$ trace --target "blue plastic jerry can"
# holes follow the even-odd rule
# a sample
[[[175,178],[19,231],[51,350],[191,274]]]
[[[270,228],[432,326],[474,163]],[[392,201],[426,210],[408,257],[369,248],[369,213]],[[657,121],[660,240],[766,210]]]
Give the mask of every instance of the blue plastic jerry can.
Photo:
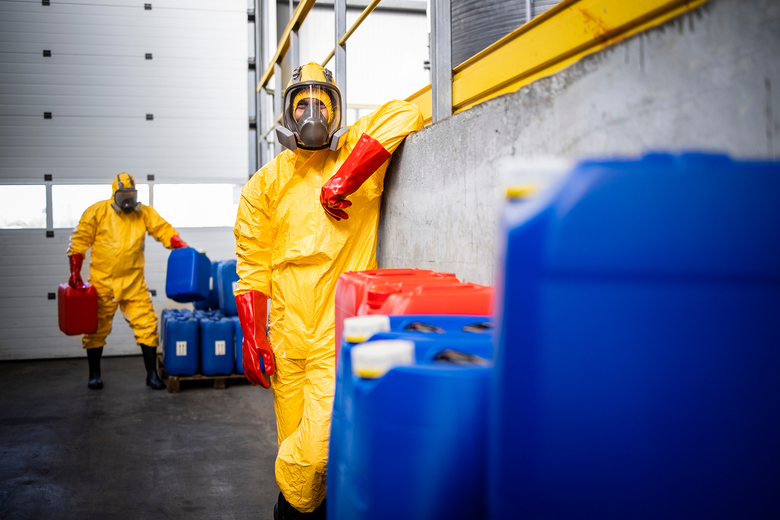
[[[421,519],[482,518],[485,512],[485,464],[487,429],[488,385],[493,355],[492,330],[485,316],[425,316],[389,316],[383,332],[371,333],[366,343],[343,342],[337,370],[336,392],[332,417],[327,479],[328,517],[350,520],[404,518]],[[391,367],[383,373],[372,370],[367,374],[356,367],[352,350],[379,347],[388,342],[411,344],[411,358],[404,365]],[[345,324],[345,339],[352,329]]]
[[[724,156],[696,154],[670,155],[653,154],[638,160],[581,162],[555,189],[528,202],[509,200],[503,210],[496,303],[499,332],[492,393],[488,482],[490,518],[604,519],[713,518],[780,518],[780,376],[780,203],[780,162],[735,162]]]
[[[177,316],[171,313],[165,317],[164,325],[163,360],[166,371],[170,376],[192,375],[198,373],[199,359],[199,329],[197,320],[187,316]]]
[[[202,373],[209,376],[218,375],[228,375],[233,373],[235,366],[235,353],[234,349],[235,341],[234,324],[232,320],[225,318],[202,318],[200,322],[201,344],[201,361]]]
[[[209,294],[210,261],[206,255],[191,248],[182,248],[171,251],[168,260],[166,282],[166,294],[168,298],[180,303],[186,303],[207,299]]]
[[[233,316],[238,314],[235,300],[234,291],[237,290],[237,285],[239,278],[236,271],[236,260],[221,261],[217,269],[217,282],[218,288],[219,308],[225,316]]]
[[[207,299],[193,302],[193,305],[196,310],[208,310],[217,309],[219,305],[216,272],[218,266],[220,262],[213,261],[210,265],[209,290],[209,295]]]

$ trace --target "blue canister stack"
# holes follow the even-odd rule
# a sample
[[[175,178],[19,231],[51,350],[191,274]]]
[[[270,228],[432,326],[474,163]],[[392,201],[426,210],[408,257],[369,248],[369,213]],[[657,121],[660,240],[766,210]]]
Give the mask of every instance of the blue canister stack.
[[[386,332],[374,333],[363,346],[382,345],[384,340],[410,340],[414,342],[414,361],[411,365],[393,368],[379,378],[364,378],[353,373],[352,349],[357,345],[344,340],[338,365],[330,444],[328,479],[328,516],[342,519],[439,518],[480,518],[485,510],[484,496],[488,385],[493,348],[485,316],[426,316],[357,317],[350,320],[387,319]]]
[[[780,487],[780,380],[776,371],[780,364],[780,221],[780,163],[734,162],[724,156],[690,154],[681,156],[649,155],[638,161],[584,162],[549,196],[528,202],[508,201],[504,211],[497,301],[499,333],[492,395],[488,482],[489,518],[760,518],[780,517],[777,491]]]
[[[161,319],[161,341],[163,346],[164,364],[168,374],[179,376],[199,374],[208,375],[227,375],[237,372],[243,374],[243,366],[237,371],[236,358],[236,327],[240,331],[240,325],[237,318],[226,318],[220,310],[201,311],[201,310],[192,311],[185,309],[163,309]]]
[[[328,516],[348,520],[368,518],[551,518],[780,518],[780,471],[780,378],[776,377],[780,360],[780,220],[780,163],[735,162],[723,156],[692,154],[677,156],[654,154],[635,161],[583,162],[550,191],[526,200],[510,199],[505,206],[499,243],[494,341],[461,339],[452,324],[434,323],[426,332],[398,330],[403,316],[393,316],[369,338],[349,339],[346,326],[337,369],[328,466]],[[383,349],[400,356],[409,345],[387,344],[386,340],[412,340],[414,356],[383,372],[364,354]],[[453,363],[476,353],[496,366],[459,366]],[[447,363],[432,360],[447,345],[457,352]]]

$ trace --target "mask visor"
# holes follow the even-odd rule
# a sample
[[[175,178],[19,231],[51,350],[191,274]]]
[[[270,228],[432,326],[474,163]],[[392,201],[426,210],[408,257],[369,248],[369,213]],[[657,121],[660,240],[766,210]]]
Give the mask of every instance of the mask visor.
[[[127,189],[121,189],[116,192],[114,199],[116,204],[123,212],[128,213],[136,210],[137,202],[137,191],[134,189],[131,190]]]

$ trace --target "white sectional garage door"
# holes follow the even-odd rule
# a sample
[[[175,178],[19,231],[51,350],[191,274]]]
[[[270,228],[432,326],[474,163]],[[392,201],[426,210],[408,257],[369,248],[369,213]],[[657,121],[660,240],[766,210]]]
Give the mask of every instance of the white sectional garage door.
[[[0,0],[0,185],[43,184],[45,175],[54,184],[108,184],[119,171],[131,172],[141,184],[153,175],[155,184],[202,183],[244,184],[248,176],[247,35],[247,0],[43,0]],[[68,276],[66,252],[70,229],[54,229],[54,237],[47,237],[44,229],[1,229],[0,240],[0,360],[83,356],[79,337],[65,337],[57,327],[56,300],[47,299]],[[232,228],[178,228],[184,239],[217,260],[235,257]],[[157,292],[152,300],[157,310],[172,303],[164,297],[166,251],[149,237],[146,270],[149,287]],[[130,330],[118,312],[105,355],[138,353]],[[82,275],[89,276],[86,262]]]

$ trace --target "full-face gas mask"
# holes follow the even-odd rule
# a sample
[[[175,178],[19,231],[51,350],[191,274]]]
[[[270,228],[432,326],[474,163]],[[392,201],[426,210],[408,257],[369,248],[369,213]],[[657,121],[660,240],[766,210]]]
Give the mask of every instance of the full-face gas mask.
[[[123,183],[121,176],[123,174],[118,174],[116,180],[118,187],[114,193],[113,201],[111,205],[114,210],[118,215],[120,212],[131,213],[140,209],[140,204],[137,200],[137,192],[133,177],[128,174],[125,174],[129,180]]]
[[[342,100],[340,92],[333,81],[331,73],[317,64],[310,63],[295,70],[292,79],[285,92],[283,106],[283,127],[276,127],[277,138],[281,144],[293,151],[300,147],[307,150],[318,150],[327,148],[338,149],[340,138],[347,132],[348,128],[341,129]]]

